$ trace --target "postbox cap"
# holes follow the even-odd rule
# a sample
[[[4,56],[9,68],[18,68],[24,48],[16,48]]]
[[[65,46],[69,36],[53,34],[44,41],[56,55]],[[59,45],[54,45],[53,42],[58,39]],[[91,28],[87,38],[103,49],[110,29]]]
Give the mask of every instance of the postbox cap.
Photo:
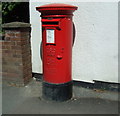
[[[57,15],[62,14],[72,14],[76,9],[77,11],[77,7],[72,5],[57,3],[52,3],[54,4],[49,4],[37,7],[36,6],[36,10],[37,10],[43,14],[41,15],[48,14],[50,15],[51,14],[59,14]]]
[[[49,4],[37,7],[35,8],[40,11],[45,10],[77,10],[77,7],[76,6],[65,4],[56,3],[52,4]]]

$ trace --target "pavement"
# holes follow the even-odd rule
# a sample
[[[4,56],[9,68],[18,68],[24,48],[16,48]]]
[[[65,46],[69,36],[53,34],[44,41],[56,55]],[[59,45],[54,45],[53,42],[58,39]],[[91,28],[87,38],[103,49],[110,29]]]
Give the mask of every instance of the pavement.
[[[64,102],[60,102],[46,101],[41,97],[42,95],[42,83],[33,79],[27,86],[23,87],[15,86],[17,85],[3,83],[2,92],[2,114],[118,114],[118,103],[117,96],[118,98],[118,93],[103,92],[99,91],[95,91],[88,89],[78,87],[74,87],[73,90],[73,98],[70,100]],[[109,99],[110,98],[108,97],[112,95],[114,96]]]

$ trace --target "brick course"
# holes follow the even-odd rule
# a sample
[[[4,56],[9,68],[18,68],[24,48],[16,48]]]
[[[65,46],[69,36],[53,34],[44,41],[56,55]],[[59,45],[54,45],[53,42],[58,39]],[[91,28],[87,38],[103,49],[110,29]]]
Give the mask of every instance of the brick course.
[[[6,24],[5,25],[4,23],[3,28],[5,31],[4,40],[0,41],[0,49],[2,52],[2,74],[3,80],[8,82],[10,83],[14,83],[20,85],[25,85],[29,82],[32,77],[32,73],[31,58],[31,53],[30,36],[30,25],[26,23],[14,22]]]

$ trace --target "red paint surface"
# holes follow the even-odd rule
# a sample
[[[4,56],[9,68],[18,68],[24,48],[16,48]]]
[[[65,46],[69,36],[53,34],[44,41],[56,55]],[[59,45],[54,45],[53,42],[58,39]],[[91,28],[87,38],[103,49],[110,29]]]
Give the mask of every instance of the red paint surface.
[[[46,5],[39,7],[35,8],[42,13],[41,18],[42,16],[42,34],[43,60],[43,80],[49,83],[57,84],[66,83],[72,80],[71,76],[72,72],[72,51],[73,33],[73,28],[72,15],[73,11],[77,9],[77,7],[69,5],[61,4],[49,4],[51,5]],[[51,44],[46,42],[47,35],[46,34],[46,30],[48,29],[54,29],[55,31],[54,37],[56,42]],[[62,12],[61,10],[62,8]],[[49,18],[46,18],[47,17]]]
[[[71,12],[78,9],[77,8],[76,6],[65,4],[55,3],[53,4],[49,4],[37,7],[36,8],[37,10],[41,12],[45,11],[49,11],[54,10],[54,11],[63,10],[69,10]]]

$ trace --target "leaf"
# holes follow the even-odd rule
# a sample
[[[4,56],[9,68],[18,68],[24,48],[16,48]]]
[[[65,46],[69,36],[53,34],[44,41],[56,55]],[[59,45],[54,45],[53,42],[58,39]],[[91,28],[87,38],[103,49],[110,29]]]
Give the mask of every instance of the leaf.
[[[9,11],[12,11],[14,7],[13,5],[9,5],[8,8]]]

